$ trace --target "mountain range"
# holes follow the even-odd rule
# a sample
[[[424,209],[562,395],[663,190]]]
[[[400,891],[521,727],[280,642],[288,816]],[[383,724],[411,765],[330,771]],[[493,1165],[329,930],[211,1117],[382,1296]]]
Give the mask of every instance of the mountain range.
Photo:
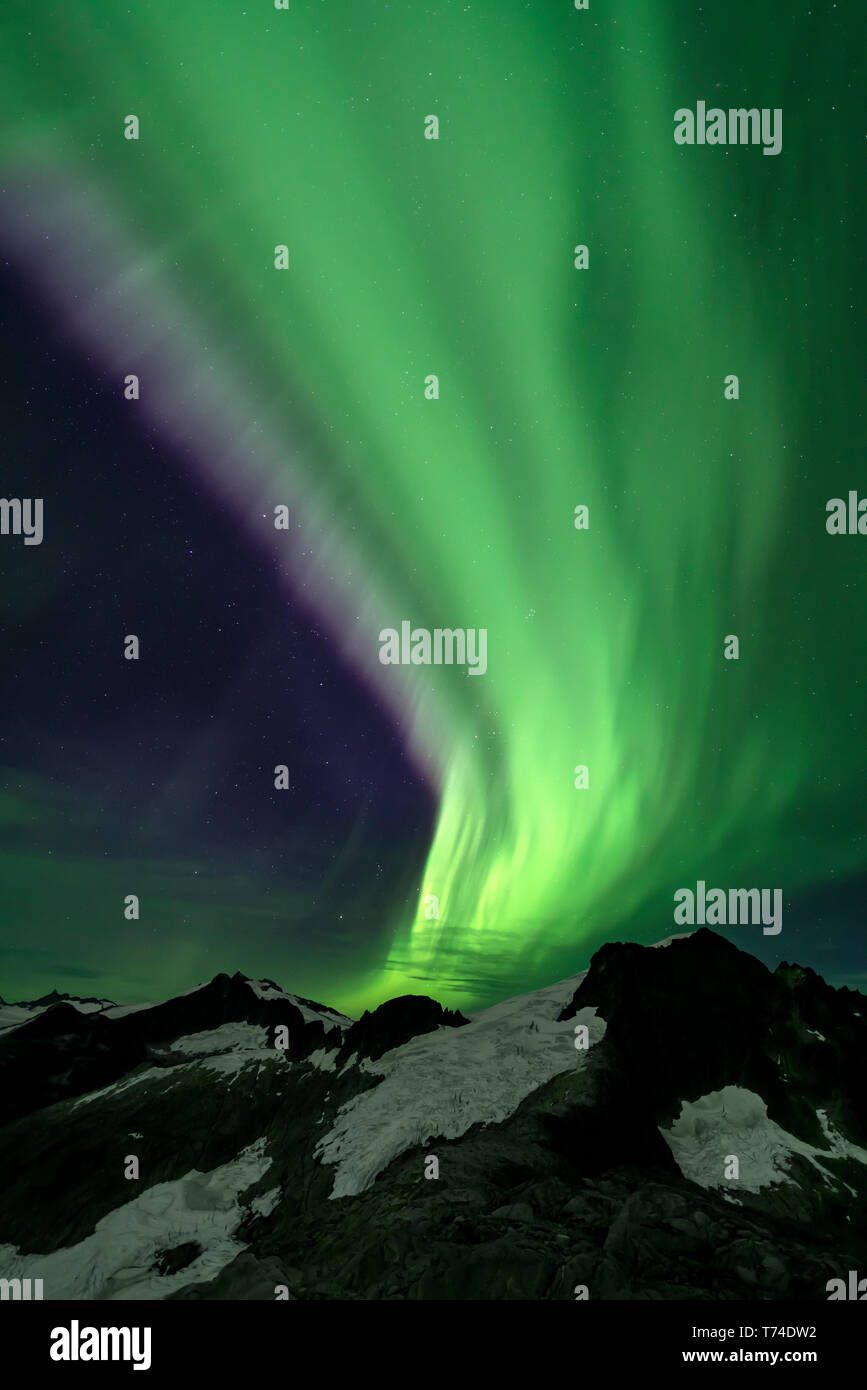
[[[825,1300],[828,1281],[867,1267],[867,1000],[860,992],[831,987],[809,968],[782,963],[774,972],[724,938],[704,928],[656,944],[608,943],[577,976],[477,1012],[452,1012],[424,995],[395,998],[355,1020],[266,980],[223,974],[168,1001],[131,1005],[59,994],[0,1007],[0,1278],[42,1278],[45,1299],[130,1300],[416,1299]]]

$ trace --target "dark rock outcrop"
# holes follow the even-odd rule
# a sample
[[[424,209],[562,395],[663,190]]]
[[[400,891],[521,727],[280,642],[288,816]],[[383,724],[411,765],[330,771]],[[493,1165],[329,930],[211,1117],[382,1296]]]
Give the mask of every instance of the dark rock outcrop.
[[[469,1021],[459,1013],[443,1008],[440,1004],[426,996],[406,995],[387,1001],[372,1011],[365,1011],[361,1018],[346,1031],[337,1061],[339,1067],[355,1053],[359,1060],[366,1058],[373,1060],[414,1037],[432,1032],[439,1027],[461,1027]]]

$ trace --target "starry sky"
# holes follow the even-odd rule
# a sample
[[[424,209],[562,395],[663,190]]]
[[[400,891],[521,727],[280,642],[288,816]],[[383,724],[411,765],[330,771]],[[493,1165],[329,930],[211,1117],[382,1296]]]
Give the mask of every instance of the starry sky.
[[[838,984],[865,985],[865,538],[827,535],[825,502],[867,485],[863,464],[863,143],[853,5],[649,3],[566,5],[319,3],[115,7],[73,2],[14,17],[0,61],[3,495],[45,499],[43,545],[0,536],[0,995],[28,999],[53,988],[126,1000],[156,999],[236,968],[354,1012],[404,992],[429,993],[452,1007],[476,1007],[577,972],[605,939],[656,940],[673,932],[673,893],[685,885],[782,888],[783,933],[722,929],[769,964],[796,958]],[[696,103],[783,109],[782,152],[674,145],[673,113]],[[380,665],[378,632],[406,619],[419,626],[487,629],[488,671]],[[140,636],[141,660],[123,660],[125,634]],[[123,399],[126,374],[139,375],[141,399]],[[123,918],[128,893],[141,897],[140,921]],[[740,660],[723,660],[726,635],[739,635]],[[739,375],[740,399],[724,400],[726,374]],[[127,114],[139,116],[140,139],[123,139]],[[274,530],[274,506],[289,507],[289,529]],[[589,529],[573,526],[576,505],[590,507]],[[423,138],[428,114],[440,119],[439,140]],[[589,268],[575,270],[575,245],[588,245]],[[289,768],[289,789],[274,789],[276,765]],[[589,787],[574,788],[575,765],[589,767]]]

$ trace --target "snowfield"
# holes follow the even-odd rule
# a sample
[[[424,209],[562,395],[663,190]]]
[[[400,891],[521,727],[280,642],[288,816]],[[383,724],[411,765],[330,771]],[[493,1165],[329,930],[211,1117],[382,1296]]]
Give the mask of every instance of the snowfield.
[[[361,1069],[382,1077],[380,1084],[342,1106],[335,1125],[316,1145],[316,1156],[336,1169],[331,1199],[360,1193],[399,1154],[434,1137],[457,1138],[477,1123],[499,1123],[513,1113],[526,1096],[561,1072],[580,1069],[588,1054],[575,1048],[575,1024],[587,1024],[591,1047],[603,1037],[606,1025],[593,1008],[582,1009],[574,1018],[558,1023],[555,1019],[585,977],[586,972],[550,987],[468,1015],[470,1024],[416,1037],[375,1061],[365,1060]]]
[[[243,1023],[229,1023],[216,1028],[177,1038],[160,1051],[170,1054],[188,1054],[191,1061],[208,1069],[226,1075],[237,1076],[249,1062],[286,1062],[285,1052],[268,1045],[268,1030],[265,1026]]]
[[[0,1264],[6,1278],[43,1278],[45,1300],[160,1300],[187,1284],[210,1281],[247,1247],[232,1237],[242,1217],[239,1197],[265,1174],[272,1161],[264,1155],[264,1139],[243,1150],[236,1159],[206,1174],[194,1170],[178,1180],[154,1185],[98,1221],[93,1234],[74,1246],[48,1254],[20,1255],[13,1245],[0,1246]],[[188,1266],[170,1275],[161,1275],[151,1270],[157,1251],[174,1247],[197,1240],[203,1252]],[[273,1210],[277,1194],[268,1193],[257,1199],[259,1210]]]

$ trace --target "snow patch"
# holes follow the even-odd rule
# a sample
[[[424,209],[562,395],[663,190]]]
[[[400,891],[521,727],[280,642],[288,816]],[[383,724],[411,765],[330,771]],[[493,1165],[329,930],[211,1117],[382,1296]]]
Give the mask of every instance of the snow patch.
[[[313,1052],[304,1061],[323,1071],[336,1071],[336,1059],[340,1049],[332,1049],[320,1048]]]
[[[680,1115],[668,1130],[658,1127],[683,1175],[704,1188],[732,1188],[757,1193],[764,1187],[793,1181],[788,1171],[793,1155],[802,1155],[832,1184],[841,1180],[823,1165],[822,1160],[832,1158],[852,1158],[867,1165],[867,1152],[850,1143],[831,1126],[824,1111],[816,1111],[829,1145],[829,1150],[819,1149],[800,1140],[783,1129],[768,1117],[766,1104],[758,1094],[739,1087],[727,1086],[694,1102],[682,1102]],[[724,1178],[724,1161],[727,1154],[737,1155],[741,1173],[738,1179]]]
[[[158,1002],[150,1002],[146,1003],[121,1005],[115,1005],[104,1010],[105,1017],[112,1019],[118,1019],[142,1011],[148,1010],[159,1006]]]
[[[298,997],[288,993],[263,981],[248,980],[247,983],[257,998],[265,1001],[279,999],[287,1001],[300,1011],[305,1022],[321,1022],[328,1032],[335,1027],[344,1028],[351,1026],[353,1020],[325,1006],[318,1012],[300,1001]]]
[[[842,1158],[850,1158],[863,1163],[867,1163],[867,1152],[848,1140],[836,1130],[830,1121],[824,1109],[817,1109],[816,1113],[832,1152],[825,1157]],[[816,1150],[817,1154],[821,1156],[824,1151]]]
[[[0,1006],[0,1032],[6,1032],[36,1017],[41,1010],[33,1010],[25,1006],[15,1005]]]
[[[197,1057],[202,1057],[232,1050],[243,1052],[260,1052],[267,1044],[267,1028],[261,1025],[233,1022],[190,1035],[184,1035],[172,1041],[165,1050],[172,1052],[189,1053]]]
[[[114,1097],[129,1088],[146,1081],[162,1080],[172,1084],[176,1078],[175,1074],[160,1067],[151,1067],[141,1072],[135,1073],[98,1090],[82,1095],[71,1102],[71,1108],[76,1108],[80,1105],[89,1103],[95,1100],[110,1096]]]
[[[268,1029],[263,1025],[235,1022],[175,1039],[167,1049],[168,1054],[176,1053],[187,1054],[192,1062],[218,1074],[236,1076],[251,1062],[288,1064],[284,1052],[268,1044]]]
[[[232,1237],[243,1215],[238,1198],[267,1172],[272,1160],[264,1154],[265,1139],[259,1139],[232,1161],[206,1174],[194,1170],[178,1180],[157,1184],[101,1219],[92,1234],[76,1245],[48,1254],[21,1255],[14,1245],[0,1245],[0,1264],[6,1278],[42,1278],[45,1300],[160,1300],[189,1283],[205,1283],[217,1276],[246,1246]],[[203,1252],[185,1268],[169,1275],[159,1275],[152,1268],[157,1251],[174,1247],[197,1240]],[[257,1200],[264,1204],[271,1194]]]
[[[276,1187],[266,1193],[255,1197],[250,1203],[250,1208],[254,1214],[263,1217],[269,1216],[274,1210],[279,1203],[280,1195],[280,1188]]]

